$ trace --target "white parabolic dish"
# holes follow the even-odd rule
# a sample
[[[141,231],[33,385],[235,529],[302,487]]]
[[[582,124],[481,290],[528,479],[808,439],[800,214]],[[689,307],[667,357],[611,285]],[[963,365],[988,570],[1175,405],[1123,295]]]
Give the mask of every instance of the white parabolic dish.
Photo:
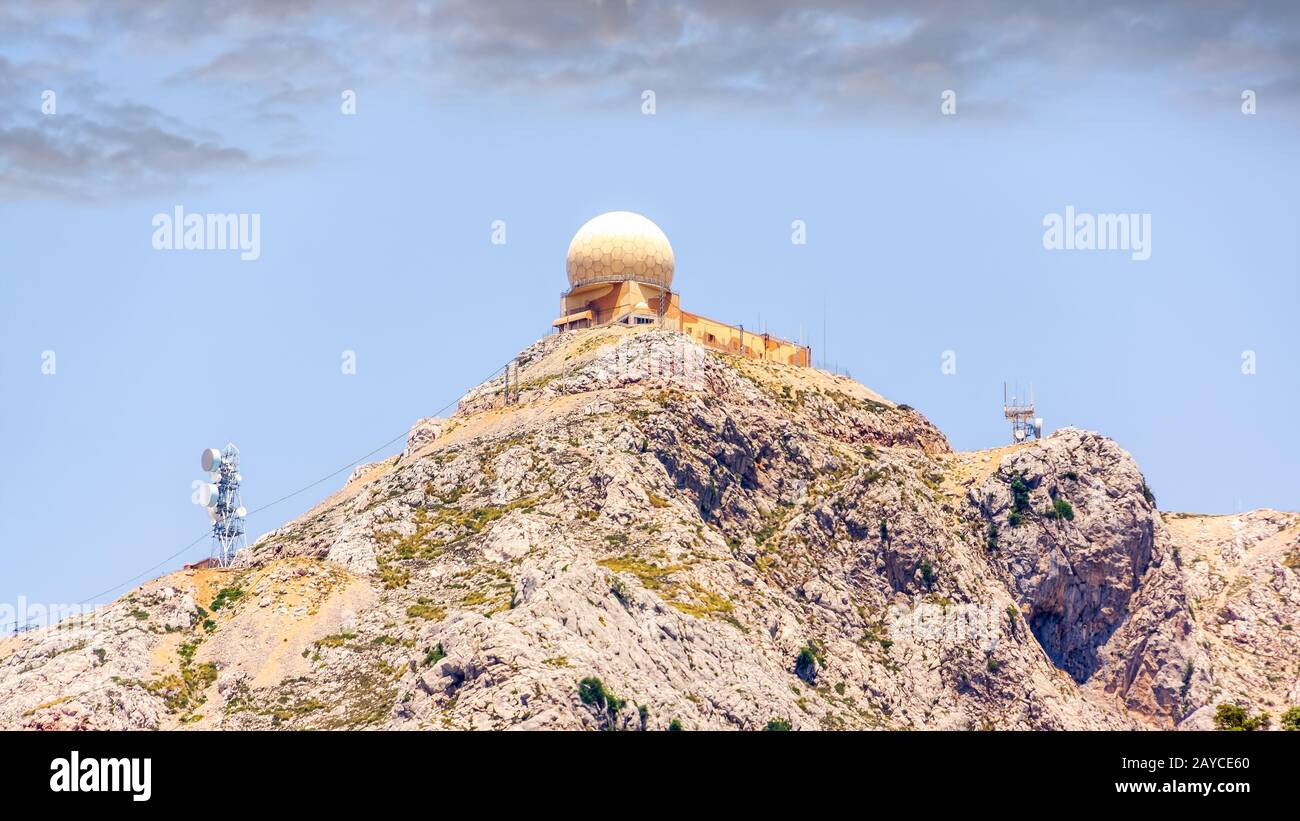
[[[210,508],[217,505],[219,498],[219,489],[216,484],[208,483],[203,483],[199,489],[199,497],[202,504]]]

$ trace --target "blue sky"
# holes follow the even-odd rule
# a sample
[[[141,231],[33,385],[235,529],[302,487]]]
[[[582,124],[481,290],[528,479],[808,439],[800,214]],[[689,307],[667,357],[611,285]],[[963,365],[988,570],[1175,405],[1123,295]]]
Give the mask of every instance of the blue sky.
[[[1296,144],[1300,93],[1295,22],[1283,6],[1106,5],[1086,19],[992,3],[972,19],[941,2],[857,12],[832,2],[791,12],[763,3],[554,3],[546,16],[529,4],[402,3],[368,16],[305,0],[270,10],[239,2],[157,8],[14,5],[0,13],[0,337],[0,601],[76,602],[147,569],[205,532],[207,518],[189,499],[201,448],[236,442],[244,453],[245,503],[255,509],[348,463],[455,399],[545,332],[558,307],[569,236],[603,210],[637,210],[661,225],[677,252],[676,285],[690,310],[793,337],[803,331],[816,355],[893,399],[922,409],[961,450],[1003,444],[1002,380],[1033,382],[1048,429],[1070,424],[1109,434],[1136,457],[1165,510],[1297,509],[1300,399]],[[155,251],[151,218],[180,204],[189,212],[260,213],[261,259],[243,263],[233,251]],[[1152,258],[1139,263],[1121,251],[1044,251],[1042,218],[1065,210],[1151,214]],[[343,475],[251,518],[250,536],[273,529],[341,486]],[[957,90],[957,115],[939,114],[940,92]],[[339,113],[341,90],[357,91],[357,115]],[[1258,114],[1241,114],[1243,88],[1258,92]],[[808,244],[790,244],[793,219],[807,222]],[[641,90],[656,90],[657,114],[641,114]],[[57,90],[57,113],[40,113],[42,90]],[[507,221],[507,244],[489,242],[495,219]],[[357,375],[340,372],[342,351],[356,351]],[[163,568],[208,555],[205,541]],[[1257,373],[1241,373],[1245,350],[1256,352]],[[956,352],[956,374],[941,372],[943,352]],[[40,371],[45,350],[57,355],[55,375]]]

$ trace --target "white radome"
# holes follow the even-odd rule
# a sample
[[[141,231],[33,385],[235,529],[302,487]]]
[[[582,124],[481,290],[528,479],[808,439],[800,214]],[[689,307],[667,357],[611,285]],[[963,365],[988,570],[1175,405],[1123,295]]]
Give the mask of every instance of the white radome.
[[[657,225],[642,215],[625,211],[615,211],[601,214],[585,223],[574,236],[568,248],[566,264],[570,287],[575,288],[589,283],[623,280],[637,280],[670,289],[675,267],[675,258],[667,237]]]

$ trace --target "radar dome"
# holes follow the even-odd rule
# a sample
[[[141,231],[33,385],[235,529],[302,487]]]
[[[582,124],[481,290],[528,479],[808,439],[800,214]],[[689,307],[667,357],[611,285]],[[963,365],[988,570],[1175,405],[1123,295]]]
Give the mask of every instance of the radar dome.
[[[642,215],[625,211],[615,211],[602,214],[586,222],[573,237],[567,251],[567,272],[570,288],[576,288],[589,283],[629,280],[644,282],[670,289],[675,266],[674,254],[666,236],[656,224]]]

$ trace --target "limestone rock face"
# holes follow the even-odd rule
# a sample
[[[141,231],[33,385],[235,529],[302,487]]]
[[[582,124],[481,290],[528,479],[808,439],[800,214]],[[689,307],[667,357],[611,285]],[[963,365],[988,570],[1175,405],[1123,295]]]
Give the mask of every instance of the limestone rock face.
[[[442,433],[446,420],[439,417],[427,417],[419,420],[413,425],[408,435],[406,446],[403,452],[403,458],[408,458],[420,449],[433,442]]]
[[[1196,652],[1188,655],[1179,684],[1181,710],[1186,719],[1179,725],[1202,730],[1210,726],[1215,704],[1228,701],[1271,713],[1276,727],[1280,712],[1300,703],[1300,581],[1300,515],[1267,509],[1225,516],[1165,514],[1168,550],[1179,570],[1187,606],[1179,615],[1192,614]]]
[[[958,454],[923,416],[841,376],[709,352],[680,334],[653,329],[606,327],[546,337],[519,355],[509,403],[500,378],[469,390],[452,417],[418,421],[402,453],[359,469],[338,493],[242,552],[233,568],[173,572],[88,616],[0,641],[0,728],[545,728],[568,729],[761,728],[776,718],[800,728],[1102,728],[1208,726],[1216,702],[1229,697],[1277,712],[1300,696],[1293,619],[1300,603],[1300,516],[1265,512],[1213,518],[1159,514],[1132,458],[1104,436],[1066,429],[1038,443]]]
[[[972,500],[998,529],[996,554],[1009,577],[1010,587],[1035,636],[1054,662],[1082,683],[1099,667],[1097,652],[1128,614],[1128,606],[1153,560],[1160,517],[1144,495],[1145,481],[1131,457],[1110,439],[1075,429],[1062,429],[1035,446],[1004,456],[995,474],[970,490]]]
[[[149,669],[151,655],[168,631],[188,630],[193,626],[197,610],[191,596],[178,587],[163,583],[148,586],[100,610],[64,619],[55,627],[32,631],[0,643],[3,704],[0,725],[8,729],[156,729],[165,715],[163,700],[142,689],[117,686],[117,680],[134,680]]]

